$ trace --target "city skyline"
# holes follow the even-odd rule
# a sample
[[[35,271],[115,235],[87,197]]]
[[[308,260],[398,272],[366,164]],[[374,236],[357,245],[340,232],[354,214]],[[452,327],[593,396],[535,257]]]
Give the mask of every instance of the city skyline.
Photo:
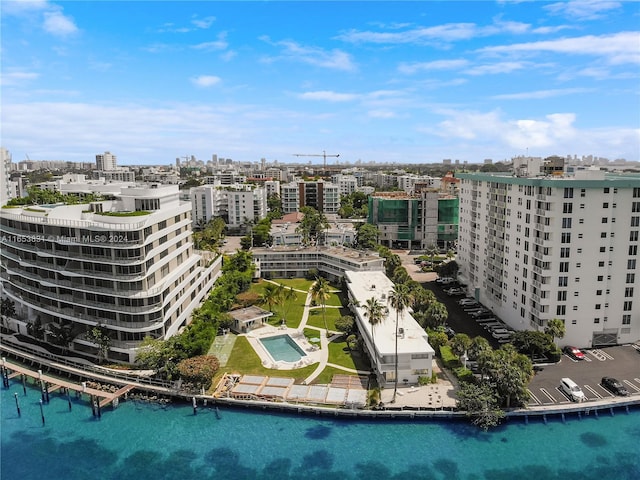
[[[337,155],[342,162],[438,163],[446,158],[480,164],[486,157],[498,162],[516,156],[587,155],[640,160],[640,122],[638,114],[639,3],[588,0],[552,3],[530,2],[90,2],[2,2],[2,112],[3,146],[12,152],[14,163],[28,157],[90,162],[102,151],[114,151],[121,164],[165,164],[188,154],[207,161],[214,154],[238,161],[321,162],[322,158],[297,157],[293,154]]]

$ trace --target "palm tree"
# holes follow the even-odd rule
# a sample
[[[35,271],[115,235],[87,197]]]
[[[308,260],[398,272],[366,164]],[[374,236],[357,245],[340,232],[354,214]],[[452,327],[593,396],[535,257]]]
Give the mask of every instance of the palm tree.
[[[374,336],[375,326],[383,320],[384,313],[383,306],[376,297],[372,297],[367,299],[364,307],[364,315],[368,320],[371,325],[372,347],[374,351],[372,352],[374,357],[376,356],[375,349],[375,338]]]
[[[437,246],[432,244],[433,245],[428,246],[426,250],[427,254],[429,255],[431,260],[432,266],[434,265],[434,260],[436,255],[438,254],[439,250]]]
[[[544,329],[544,332],[552,337],[552,341],[555,342],[555,337],[560,339],[564,337],[566,330],[565,325],[563,320],[555,318],[548,320],[547,325]]]
[[[328,328],[326,320],[326,302],[330,296],[330,286],[327,280],[322,277],[318,277],[317,281],[313,285],[311,289],[311,294],[313,299],[316,303],[320,303],[322,307],[323,319],[327,335],[328,337]]]
[[[406,284],[396,284],[389,295],[389,300],[390,304],[396,311],[395,336],[395,366],[394,389],[392,403],[394,403],[396,398],[398,381],[398,328],[399,318],[404,312],[408,308],[412,305],[414,299],[412,294]]]
[[[273,312],[273,306],[280,303],[280,296],[279,287],[272,283],[268,283],[265,287],[262,294],[260,296],[260,303],[263,305],[268,305],[269,311]]]
[[[286,324],[286,315],[290,307],[293,300],[297,298],[296,293],[293,287],[285,288],[283,284],[279,284],[278,290],[278,294],[282,308],[282,320],[283,324]]]
[[[7,298],[8,299],[0,299],[0,313],[2,318],[2,322],[3,326],[8,327],[8,319],[16,316],[15,303],[11,299]]]

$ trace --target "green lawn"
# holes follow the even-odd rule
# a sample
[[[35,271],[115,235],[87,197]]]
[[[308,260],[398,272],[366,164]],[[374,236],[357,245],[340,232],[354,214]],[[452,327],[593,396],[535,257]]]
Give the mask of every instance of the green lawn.
[[[260,358],[248,341],[246,337],[239,336],[236,339],[233,349],[225,367],[221,368],[214,377],[213,386],[215,386],[224,372],[231,373],[262,375],[280,377],[294,378],[297,384],[299,383],[311,374],[317,368],[317,364],[310,365],[296,370],[278,370],[265,368],[262,364]]]
[[[280,325],[282,320],[282,316],[285,312],[282,310],[286,310],[286,322],[289,327],[296,328],[300,325],[304,308],[304,304],[306,300],[306,294],[299,292],[295,292],[295,298],[283,306],[279,305],[274,305],[272,308],[274,315],[268,319],[271,325]],[[262,280],[256,283],[252,283],[250,290],[258,295],[262,295],[268,282]],[[266,305],[257,305],[263,308],[267,309]]]
[[[334,375],[338,374],[341,375],[357,375],[350,372],[345,371],[331,366],[327,366],[313,381],[312,384],[324,385],[330,383]]]
[[[342,308],[326,308],[325,311],[327,325],[329,329],[334,331],[336,330],[335,321],[343,315],[349,315],[349,310]],[[322,312],[322,307],[310,309],[308,321],[307,322],[308,325],[324,329],[325,327]]]
[[[367,356],[359,350],[351,352],[347,347],[346,338],[345,334],[328,344],[329,350],[329,363],[331,363],[353,369],[360,370],[369,371],[371,367]]]
[[[311,286],[314,282],[314,281],[301,278],[288,279],[280,278],[271,280],[283,285],[289,287],[307,292]]]

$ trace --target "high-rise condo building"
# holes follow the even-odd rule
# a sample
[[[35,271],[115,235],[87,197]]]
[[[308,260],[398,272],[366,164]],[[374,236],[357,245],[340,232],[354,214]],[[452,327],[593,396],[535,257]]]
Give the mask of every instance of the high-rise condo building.
[[[564,321],[567,333],[560,343],[588,347],[634,342],[640,338],[640,295],[638,261],[640,226],[640,177],[636,175],[611,175],[599,170],[576,171],[572,177],[556,170],[536,176],[515,176],[466,173],[456,174],[461,180],[458,255],[461,279],[475,296],[514,329],[543,329],[550,319],[558,318]]]
[[[221,258],[210,258],[194,251],[191,227],[191,203],[179,201],[178,186],[145,185],[123,188],[114,199],[74,205],[44,205],[0,209],[1,242],[0,246],[2,295],[14,301],[17,319],[10,321],[9,329],[25,333],[37,325],[46,341],[54,343],[58,340],[51,333],[55,327],[67,326],[72,334],[65,348],[90,357],[99,356],[99,347],[86,332],[97,326],[103,327],[109,338],[108,359],[113,361],[134,362],[139,343],[147,336],[162,339],[170,337],[189,322],[192,310],[200,304],[220,274]]]

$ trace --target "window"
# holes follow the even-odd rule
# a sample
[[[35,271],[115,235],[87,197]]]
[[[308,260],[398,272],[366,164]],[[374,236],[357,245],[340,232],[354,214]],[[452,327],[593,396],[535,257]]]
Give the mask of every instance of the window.
[[[601,304],[596,304],[595,307],[596,310],[600,310],[601,308]]]
[[[567,202],[563,203],[563,213],[566,214],[571,214],[572,212],[572,203],[565,203]]]
[[[632,301],[625,301],[623,305],[623,310],[626,311],[632,311]]]
[[[570,254],[570,248],[568,247],[561,247],[560,252],[560,257],[563,258],[569,258]]]
[[[594,318],[594,324],[596,324],[600,323],[600,319],[598,318]]]
[[[563,218],[562,221],[562,228],[571,228],[572,224],[572,218],[568,217],[570,218]]]
[[[632,212],[640,212],[640,202],[632,202]]]
[[[571,243],[571,233],[567,232],[563,232],[561,235],[561,243]]]
[[[625,298],[628,298],[633,297],[634,292],[634,288],[632,287],[626,287],[625,290]]]
[[[601,246],[599,249],[600,252],[602,253],[606,252],[606,246]]]
[[[639,237],[639,232],[637,231],[630,231],[630,236],[629,241],[638,241]]]
[[[561,287],[567,287],[568,285],[568,277],[566,276],[562,276],[558,277],[558,286]]]
[[[635,283],[635,274],[633,273],[627,273],[626,278],[626,283]]]
[[[635,216],[631,217],[631,227],[636,227],[640,226],[640,216]]]
[[[561,291],[558,291],[557,294],[557,300],[560,301],[566,301],[567,299],[567,291],[563,291],[565,290]]]
[[[564,188],[564,198],[573,198],[573,188],[569,187],[565,187],[567,188]]]
[[[624,314],[622,317],[622,324],[625,325],[629,325],[631,322],[631,315],[629,314]]]
[[[605,266],[605,262],[603,261],[599,261],[598,263],[598,267],[603,267]]]
[[[597,276],[597,281],[601,282],[602,280],[603,282],[604,278],[602,275],[598,275],[600,276]]]
[[[603,204],[603,208],[607,208],[609,207],[609,203],[608,202],[604,202]]]
[[[636,268],[636,260],[634,259],[630,259],[629,261],[628,259],[627,269],[631,270],[635,270]]]
[[[607,236],[607,232],[601,232],[601,238],[606,238]]]
[[[566,313],[566,305],[558,305],[556,309],[556,314],[559,315],[565,315]]]
[[[559,267],[559,271],[562,273],[567,273],[569,270],[569,262],[560,262]]]
[[[604,193],[606,194],[610,193],[610,191],[609,187],[605,187],[604,189]]]
[[[603,290],[599,289],[601,290],[597,290],[596,293],[597,296],[601,296],[603,292]]]
[[[630,256],[634,256],[637,255],[638,247],[637,245],[630,245],[629,248],[629,254]]]

